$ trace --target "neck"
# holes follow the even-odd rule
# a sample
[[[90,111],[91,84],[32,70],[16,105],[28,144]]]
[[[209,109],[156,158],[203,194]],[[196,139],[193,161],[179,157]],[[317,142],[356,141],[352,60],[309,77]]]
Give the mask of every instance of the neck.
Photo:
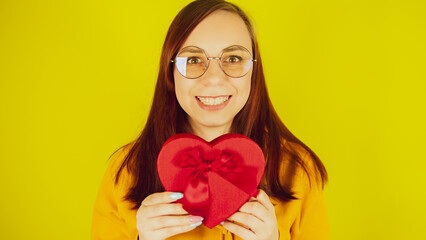
[[[230,132],[230,129],[232,122],[226,125],[218,126],[207,126],[199,124],[192,122],[190,122],[191,127],[193,131],[193,134],[198,136],[202,138],[206,141],[209,142],[222,135]]]

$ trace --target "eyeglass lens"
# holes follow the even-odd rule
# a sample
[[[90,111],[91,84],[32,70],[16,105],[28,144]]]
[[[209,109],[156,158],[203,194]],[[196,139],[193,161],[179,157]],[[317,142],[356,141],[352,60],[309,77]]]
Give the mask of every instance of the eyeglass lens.
[[[207,69],[208,65],[208,60],[206,55],[203,50],[197,47],[193,46],[189,46],[182,49],[177,55],[175,60],[177,69],[181,75],[187,78],[197,78],[204,74]],[[250,52],[242,46],[232,46],[223,50],[221,57],[220,65],[225,74],[231,77],[237,78],[243,76],[248,73],[252,65],[252,58]]]

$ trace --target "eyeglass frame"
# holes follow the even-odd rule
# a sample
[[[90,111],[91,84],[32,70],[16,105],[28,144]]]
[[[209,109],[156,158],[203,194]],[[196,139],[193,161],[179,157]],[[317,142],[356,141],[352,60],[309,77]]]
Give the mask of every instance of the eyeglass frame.
[[[178,69],[179,74],[188,79],[194,79],[198,78],[202,76],[207,72],[209,65],[211,59],[218,59],[219,61],[219,65],[223,73],[228,76],[232,78],[239,78],[243,77],[248,74],[249,71],[250,73],[250,69],[243,75],[239,77],[233,77],[229,75],[223,70],[222,61],[222,57],[224,53],[224,50],[235,46],[240,47],[244,49],[249,53],[251,58],[250,57],[249,61],[252,61],[252,63],[250,67],[251,69],[253,66],[253,62],[256,62],[257,62],[257,59],[253,58],[253,56],[248,49],[243,46],[239,45],[232,45],[225,48],[221,50],[220,57],[208,57],[204,50],[204,49],[201,48],[196,46],[190,45],[191,46],[187,46],[178,51],[178,52],[174,58],[170,60],[170,63],[174,63],[176,62],[175,60],[178,55],[185,49],[190,47],[194,47],[200,49],[205,56],[207,60],[207,65],[205,70],[201,75],[197,77],[191,78],[184,76]]]

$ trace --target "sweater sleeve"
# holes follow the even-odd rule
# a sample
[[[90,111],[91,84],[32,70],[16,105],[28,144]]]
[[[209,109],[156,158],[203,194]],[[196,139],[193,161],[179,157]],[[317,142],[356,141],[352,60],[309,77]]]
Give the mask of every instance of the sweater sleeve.
[[[131,240],[136,240],[135,236],[131,236],[125,219],[121,213],[119,204],[121,196],[120,192],[120,184],[116,185],[115,182],[115,175],[124,158],[124,151],[120,149],[112,155],[106,171],[102,179],[94,205],[93,211],[91,233],[91,240]]]
[[[310,172],[311,179],[310,183],[305,172],[300,172],[301,179],[299,187],[300,187],[300,211],[296,220],[291,227],[291,240],[329,240],[330,238],[328,219],[326,208],[326,204],[321,180],[318,173],[313,166],[313,162],[306,158],[309,154],[304,157],[307,164],[308,173]]]

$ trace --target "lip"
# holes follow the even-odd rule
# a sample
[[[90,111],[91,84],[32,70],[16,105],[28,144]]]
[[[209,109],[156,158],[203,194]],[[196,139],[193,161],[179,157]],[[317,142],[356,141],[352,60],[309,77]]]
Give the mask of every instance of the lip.
[[[220,110],[226,107],[229,101],[231,100],[232,96],[233,95],[221,95],[219,96],[198,96],[199,97],[213,98],[224,97],[229,96],[228,100],[221,104],[217,105],[206,105],[201,102],[197,97],[195,97],[196,101],[200,107],[201,108],[205,110],[211,111],[215,111]]]

